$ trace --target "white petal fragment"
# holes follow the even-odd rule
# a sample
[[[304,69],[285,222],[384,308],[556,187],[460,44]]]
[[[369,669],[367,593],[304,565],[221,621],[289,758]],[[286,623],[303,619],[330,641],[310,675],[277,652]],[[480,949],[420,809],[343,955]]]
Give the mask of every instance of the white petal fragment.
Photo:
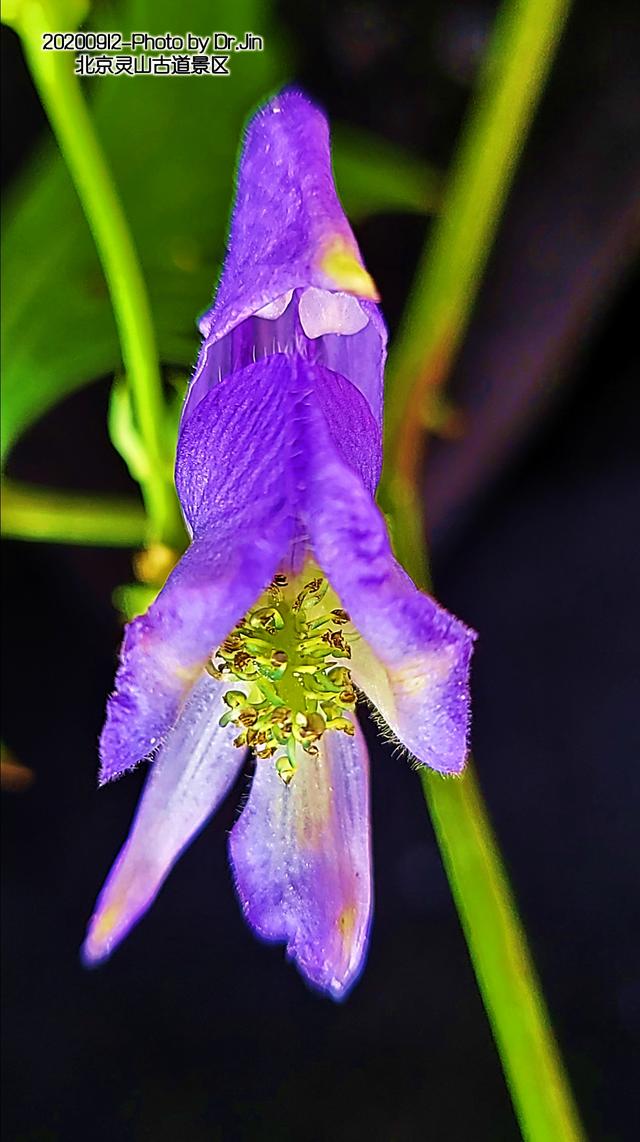
[[[310,287],[303,292],[299,305],[299,316],[305,335],[312,340],[326,334],[337,334],[350,335],[360,332],[368,323],[368,318],[357,299],[345,293],[328,291]]]
[[[264,306],[255,312],[254,316],[264,319],[275,320],[281,316],[285,311],[290,303],[293,295],[293,290],[289,290]]]

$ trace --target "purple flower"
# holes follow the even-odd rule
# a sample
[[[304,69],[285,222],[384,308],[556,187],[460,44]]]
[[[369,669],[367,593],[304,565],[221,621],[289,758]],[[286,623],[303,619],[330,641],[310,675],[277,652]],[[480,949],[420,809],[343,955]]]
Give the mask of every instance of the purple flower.
[[[372,910],[368,753],[354,714],[357,694],[367,696],[393,734],[417,760],[444,773],[458,773],[464,766],[468,717],[468,672],[474,634],[416,588],[392,555],[385,526],[373,499],[381,467],[382,388],[386,338],[375,291],[334,190],[326,118],[300,92],[287,90],[259,111],[248,127],[239,172],[229,251],[214,305],[201,321],[204,342],[182,416],[175,480],[192,542],[149,611],[128,625],[101,741],[101,781],[111,780],[152,754],[154,759],[132,830],[100,895],[83,950],[87,963],[103,960],[150,906],[172,866],[224,797],[252,751],[256,767],[247,804],[230,834],[230,852],[239,899],[252,928],[266,940],[281,941],[311,984],[341,999],[356,980],[365,958]]]

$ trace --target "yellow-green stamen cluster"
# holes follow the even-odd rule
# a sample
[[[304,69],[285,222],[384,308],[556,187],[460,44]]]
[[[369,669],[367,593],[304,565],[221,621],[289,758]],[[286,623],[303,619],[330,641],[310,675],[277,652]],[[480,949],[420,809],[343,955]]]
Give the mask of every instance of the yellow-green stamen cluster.
[[[322,604],[328,589],[327,581],[319,576],[306,582],[294,597],[286,576],[277,575],[265,596],[230,633],[211,660],[208,669],[216,678],[235,679],[245,684],[243,689],[228,689],[223,700],[229,708],[220,721],[221,725],[234,724],[241,730],[234,743],[238,748],[250,746],[258,758],[269,758],[278,754],[275,763],[277,771],[286,784],[290,782],[296,770],[296,751],[299,744],[308,754],[317,755],[317,742],[327,730],[339,730],[353,736],[353,722],[345,715],[355,710],[356,696],[349,669],[339,661],[351,658],[350,646],[341,628],[350,622],[347,612],[337,607],[328,612]]]

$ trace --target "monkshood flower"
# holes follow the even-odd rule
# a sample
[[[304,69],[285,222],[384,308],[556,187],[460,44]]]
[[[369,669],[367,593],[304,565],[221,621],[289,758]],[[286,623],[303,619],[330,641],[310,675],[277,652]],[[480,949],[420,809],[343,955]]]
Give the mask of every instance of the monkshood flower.
[[[221,802],[252,752],[254,772],[248,800],[231,833],[229,845],[237,892],[249,923],[262,938],[281,942],[311,984],[340,999],[357,978],[366,954],[372,907],[368,755],[355,715],[356,698],[366,695],[391,733],[417,761],[452,775],[464,766],[468,716],[468,669],[474,634],[417,589],[394,558],[374,496],[381,468],[382,387],[386,334],[373,285],[333,188],[327,120],[302,94],[293,89],[277,96],[255,115],[247,130],[239,172],[228,254],[213,308],[202,318],[203,345],[184,408],[177,452],[176,485],[191,537],[190,546],[147,613],[128,624],[101,742],[102,782],[115,778],[144,758],[154,757],[133,827],[98,900],[83,951],[89,964],[104,959],[150,906],[176,860]]]

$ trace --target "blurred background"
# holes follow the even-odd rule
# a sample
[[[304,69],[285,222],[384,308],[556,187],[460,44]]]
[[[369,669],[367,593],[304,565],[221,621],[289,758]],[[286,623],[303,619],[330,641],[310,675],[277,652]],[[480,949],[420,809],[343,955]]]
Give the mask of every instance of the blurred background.
[[[634,287],[640,160],[640,21],[635,0],[575,4],[507,204],[467,336],[446,392],[455,413],[427,449],[423,497],[438,597],[481,634],[475,660],[473,741],[479,775],[508,865],[589,1138],[609,1142],[637,1137],[634,1068],[640,1022],[640,918],[638,910],[639,612],[638,310]],[[110,595],[131,577],[131,551],[12,541],[4,549],[4,741],[33,777],[30,787],[3,792],[4,1122],[7,1142],[209,1142],[239,1140],[515,1142],[518,1132],[416,776],[367,729],[372,752],[376,911],[368,969],[343,1007],[310,993],[278,949],[260,945],[246,929],[234,896],[224,847],[247,777],[175,868],[155,907],[105,968],[82,970],[77,953],[98,888],[125,835],[144,776],[142,770],[97,793],[96,746],[122,628]],[[326,107],[342,145],[345,194],[393,336],[431,220],[429,202],[371,204],[348,163],[367,133],[402,151],[420,186],[435,185],[451,159],[496,7],[471,0],[257,5],[242,1],[234,25],[265,35],[265,54],[244,59],[229,79],[109,80],[89,91],[149,276],[167,373],[183,375],[197,348],[193,318],[208,304],[222,254],[236,139],[252,104],[283,79],[296,79]],[[86,224],[48,149],[48,128],[14,32],[2,28],[4,177],[12,214],[27,200],[42,217],[23,244],[18,276],[33,295],[17,326],[25,378],[22,394],[36,381],[40,407],[22,406],[6,467],[11,478],[68,490],[133,493],[134,487],[106,432],[114,337],[104,284],[94,269]],[[207,33],[232,26],[227,5],[140,3],[115,9],[94,5],[92,26],[137,28]],[[53,361],[68,361],[65,398],[46,385]],[[146,86],[128,120],[121,118],[129,81]],[[165,258],[172,211],[190,222]],[[188,290],[175,270],[191,266]],[[72,278],[87,248],[87,272]]]

